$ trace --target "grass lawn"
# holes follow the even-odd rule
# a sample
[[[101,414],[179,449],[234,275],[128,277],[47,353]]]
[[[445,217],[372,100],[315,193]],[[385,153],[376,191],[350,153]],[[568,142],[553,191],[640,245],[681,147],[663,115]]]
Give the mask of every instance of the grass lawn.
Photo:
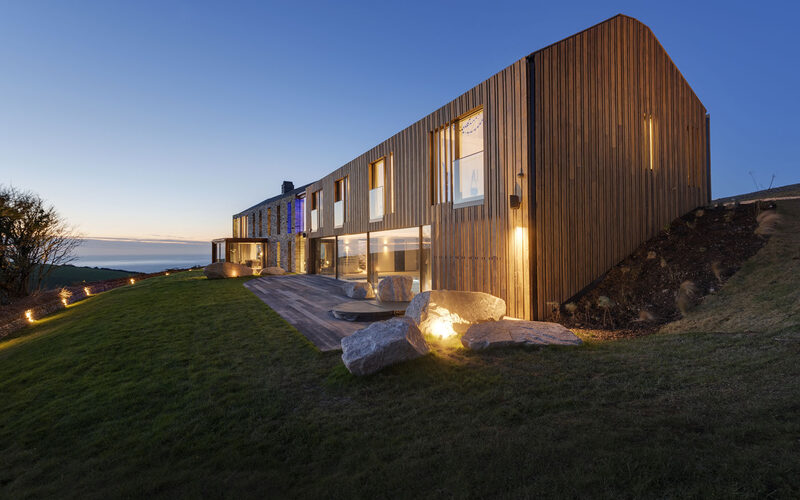
[[[798,497],[800,488],[800,334],[661,334],[637,339],[587,343],[580,348],[508,349],[479,354],[444,346],[424,358],[360,380],[348,374],[336,353],[322,354],[242,286],[244,279],[208,281],[198,271],[147,280],[97,296],[40,322],[20,336],[0,345],[0,497],[53,496],[107,497],[112,496],[352,497],[621,496]]]

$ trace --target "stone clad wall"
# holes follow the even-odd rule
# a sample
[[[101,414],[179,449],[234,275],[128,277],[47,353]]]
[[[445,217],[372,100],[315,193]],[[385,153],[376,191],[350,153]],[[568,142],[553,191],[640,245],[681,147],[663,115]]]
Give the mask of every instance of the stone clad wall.
[[[253,219],[248,225],[248,237],[255,238],[268,238],[267,267],[277,267],[277,243],[280,243],[280,267],[287,271],[297,271],[294,257],[297,251],[296,234],[288,231],[288,212],[287,205],[291,205],[293,211],[296,194],[290,194],[277,200],[259,205],[241,214]],[[261,215],[261,232],[259,232],[259,211]],[[278,218],[278,207],[280,207],[280,218]],[[271,219],[268,223],[268,212]],[[291,254],[288,250],[291,245]]]

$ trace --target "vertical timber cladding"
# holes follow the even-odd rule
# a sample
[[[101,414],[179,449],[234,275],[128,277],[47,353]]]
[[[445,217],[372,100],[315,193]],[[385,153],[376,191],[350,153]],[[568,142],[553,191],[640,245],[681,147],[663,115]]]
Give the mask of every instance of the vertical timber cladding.
[[[620,15],[530,55],[532,69],[535,184],[536,305],[539,317],[547,317],[554,306],[570,298],[613,266],[675,218],[709,201],[709,175],[707,167],[706,110],[648,27],[633,18]]]
[[[308,187],[307,194],[323,189],[322,219],[319,231],[308,234],[310,238],[403,228],[431,224],[431,236],[432,288],[481,291],[504,298],[508,305],[508,315],[525,318],[532,317],[530,250],[531,227],[530,223],[528,151],[528,82],[527,59],[522,59],[467,92],[456,99]],[[480,106],[484,109],[485,136],[484,141],[485,187],[483,204],[454,209],[451,203],[431,205],[431,132]],[[368,165],[385,155],[387,162],[385,214],[381,222],[369,223]],[[335,181],[345,176],[349,178],[344,227],[334,228],[333,193]],[[509,209],[509,196],[513,194],[521,195],[521,207]],[[310,228],[310,210],[307,210],[306,227]]]

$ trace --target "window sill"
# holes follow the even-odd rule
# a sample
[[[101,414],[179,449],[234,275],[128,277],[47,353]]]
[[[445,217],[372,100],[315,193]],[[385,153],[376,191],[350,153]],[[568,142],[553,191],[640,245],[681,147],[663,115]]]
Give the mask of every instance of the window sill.
[[[383,222],[383,217],[380,218],[372,219],[369,220],[369,223],[376,223]]]
[[[484,203],[484,198],[480,198],[482,199],[463,202],[457,204],[453,202],[453,207],[454,209],[465,208],[473,206],[483,205]]]

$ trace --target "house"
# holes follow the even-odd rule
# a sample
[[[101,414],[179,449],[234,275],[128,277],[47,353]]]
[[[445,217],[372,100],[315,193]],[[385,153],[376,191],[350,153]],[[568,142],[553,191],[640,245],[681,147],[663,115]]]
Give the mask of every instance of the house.
[[[212,242],[212,262],[227,261],[246,265],[258,271],[266,267],[280,267],[289,272],[306,273],[306,245],[304,228],[305,220],[305,186],[295,187],[291,181],[283,181],[280,194],[265,200],[233,216],[232,238],[217,239]]]
[[[509,315],[527,319],[547,318],[557,306],[573,297],[676,217],[710,201],[709,117],[705,108],[649,28],[631,17],[619,15],[530,54],[314,183],[306,185],[307,272],[375,283],[387,275],[411,275],[415,290],[440,289],[483,291],[506,299]]]

